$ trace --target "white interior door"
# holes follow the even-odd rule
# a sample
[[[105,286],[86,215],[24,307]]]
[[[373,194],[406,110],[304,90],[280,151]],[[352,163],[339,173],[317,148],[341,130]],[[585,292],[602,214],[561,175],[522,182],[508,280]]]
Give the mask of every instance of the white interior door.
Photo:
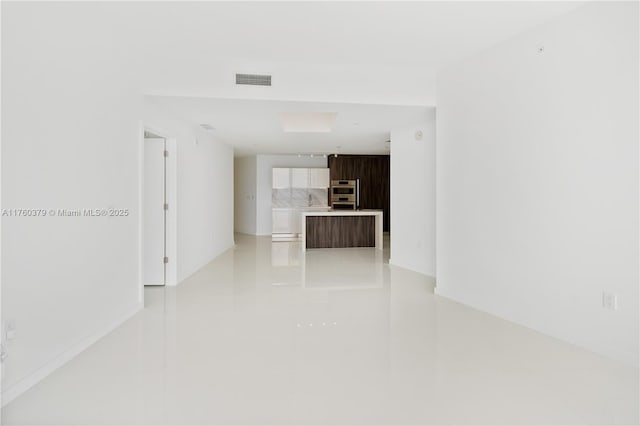
[[[165,262],[166,250],[165,237],[166,233],[165,208],[166,199],[165,194],[165,183],[166,159],[164,154],[165,150],[165,138],[145,138],[144,153],[144,182],[143,251],[144,264],[143,273],[143,279],[144,285],[165,285]]]

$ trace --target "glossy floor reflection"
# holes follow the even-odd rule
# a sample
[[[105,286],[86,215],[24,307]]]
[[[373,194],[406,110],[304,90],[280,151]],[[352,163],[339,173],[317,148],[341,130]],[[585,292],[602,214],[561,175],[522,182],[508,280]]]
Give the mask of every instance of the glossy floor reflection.
[[[3,409],[3,424],[612,424],[638,423],[638,371],[508,322],[433,295],[432,283],[418,274],[387,265],[388,253],[372,249],[300,250],[299,243],[273,242],[269,239],[237,235],[237,247],[221,256],[176,288],[147,288],[146,309]]]

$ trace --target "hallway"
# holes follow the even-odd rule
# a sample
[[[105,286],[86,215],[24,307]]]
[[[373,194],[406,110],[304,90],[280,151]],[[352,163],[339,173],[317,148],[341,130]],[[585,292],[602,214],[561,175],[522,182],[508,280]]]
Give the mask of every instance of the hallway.
[[[231,249],[176,287],[145,289],[145,309],[3,409],[3,424],[515,424],[609,424],[638,422],[638,371],[528,329],[433,295],[433,284],[422,275],[388,265],[388,239],[385,251],[370,249],[324,249],[302,252],[299,243],[272,243],[270,237],[236,236],[236,249]]]

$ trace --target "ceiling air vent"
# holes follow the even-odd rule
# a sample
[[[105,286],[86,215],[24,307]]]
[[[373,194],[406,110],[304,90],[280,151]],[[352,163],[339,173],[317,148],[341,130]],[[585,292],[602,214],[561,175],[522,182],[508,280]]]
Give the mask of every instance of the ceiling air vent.
[[[200,127],[204,129],[204,130],[211,131],[215,130],[215,128],[209,124],[200,124]]]
[[[271,86],[271,75],[244,74],[236,74],[236,85],[248,85],[267,86]]]

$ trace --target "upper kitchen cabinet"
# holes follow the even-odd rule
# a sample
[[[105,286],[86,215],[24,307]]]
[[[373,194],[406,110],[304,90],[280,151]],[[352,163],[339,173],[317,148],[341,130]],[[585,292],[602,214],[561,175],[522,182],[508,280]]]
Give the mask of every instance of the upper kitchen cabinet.
[[[277,189],[285,189],[290,188],[290,168],[272,168],[272,188]]]
[[[320,188],[327,189],[330,185],[330,170],[327,168],[310,168],[309,171],[309,188]]]
[[[277,189],[298,188],[305,189],[314,188],[327,189],[330,185],[330,170],[327,168],[272,168],[272,188]]]
[[[328,168],[291,168],[291,186],[294,188],[314,188],[327,189],[329,186],[330,172]]]
[[[291,176],[291,188],[309,188],[309,168],[292,168],[290,176]]]

